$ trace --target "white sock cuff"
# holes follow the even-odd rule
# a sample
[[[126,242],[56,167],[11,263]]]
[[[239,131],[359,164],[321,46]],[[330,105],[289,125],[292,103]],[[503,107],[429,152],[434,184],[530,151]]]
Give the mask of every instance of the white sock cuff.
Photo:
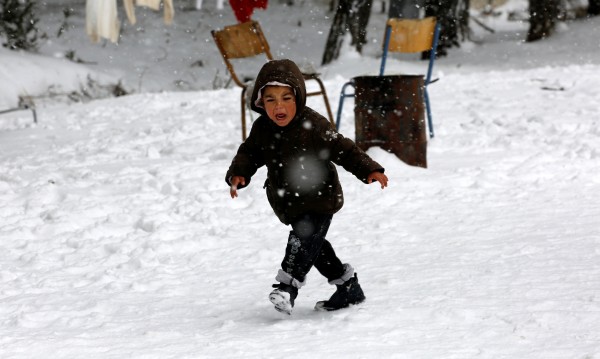
[[[278,273],[275,279],[276,281],[293,286],[299,289],[306,284],[306,279],[302,282],[301,282],[294,278],[288,273],[284,271],[281,269],[279,269]]]
[[[329,284],[334,285],[341,285],[345,283],[347,281],[354,276],[354,269],[350,264],[346,263],[347,264],[343,264],[344,268],[344,272],[342,276],[340,278],[330,281],[329,280]]]

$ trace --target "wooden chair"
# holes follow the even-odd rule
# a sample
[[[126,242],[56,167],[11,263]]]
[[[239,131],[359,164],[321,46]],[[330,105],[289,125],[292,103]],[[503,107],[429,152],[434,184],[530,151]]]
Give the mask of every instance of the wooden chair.
[[[428,123],[430,138],[434,137],[433,127],[430,103],[427,88],[428,84],[432,82],[431,78],[433,66],[435,59],[440,29],[435,17],[427,17],[422,19],[390,18],[386,24],[383,52],[379,76],[384,76],[385,65],[387,60],[388,52],[409,53],[417,53],[426,51],[430,51],[430,55],[428,68],[424,83],[423,93],[425,101]],[[345,89],[349,86],[354,84],[351,80],[342,87],[336,122],[336,127],[339,128],[342,107],[345,97],[350,97],[355,94],[346,94]]]
[[[236,73],[233,64],[231,60],[254,57],[263,53],[268,60],[273,60],[269,45],[258,22],[254,21],[250,21],[240,24],[227,26],[220,30],[213,30],[211,33],[218,48],[223,58],[229,72],[235,84],[242,88],[241,99],[241,113],[242,139],[246,140],[246,94],[250,86],[248,82],[242,81]],[[329,103],[325,88],[317,73],[303,73],[305,80],[314,80],[318,83],[320,90],[312,92],[307,92],[307,97],[311,96],[322,95],[328,114],[330,122],[334,125],[333,115]]]

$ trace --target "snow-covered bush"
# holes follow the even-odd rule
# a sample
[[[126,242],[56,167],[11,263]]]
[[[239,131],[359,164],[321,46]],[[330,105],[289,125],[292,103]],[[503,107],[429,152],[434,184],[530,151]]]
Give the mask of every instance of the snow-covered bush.
[[[21,49],[29,51],[33,51],[37,50],[37,37],[38,33],[37,26],[38,19],[34,14],[35,3],[31,0],[0,0],[0,38],[2,38],[2,45],[10,49]]]

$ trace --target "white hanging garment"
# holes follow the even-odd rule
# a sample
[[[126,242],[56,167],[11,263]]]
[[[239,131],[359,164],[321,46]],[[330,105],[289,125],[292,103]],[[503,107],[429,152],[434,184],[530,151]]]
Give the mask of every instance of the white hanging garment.
[[[165,0],[163,1],[164,11],[164,20],[165,24],[169,25],[172,23],[174,15],[174,11],[173,0]]]
[[[222,10],[224,7],[224,0],[217,0],[216,2],[218,11],[219,10]],[[201,10],[203,2],[203,0],[196,0],[195,5],[196,10]]]
[[[134,7],[134,0],[123,0],[126,13],[128,19],[131,24],[135,24],[136,22],[135,12]]]
[[[136,4],[139,6],[145,6],[150,8],[154,10],[159,10],[160,8],[160,4],[161,0],[136,0]]]
[[[119,23],[117,13],[117,4],[116,0],[86,0],[86,31],[88,35],[93,42],[98,42],[102,38],[109,39],[111,42],[116,43],[119,37]]]
[[[169,25],[173,22],[174,12],[173,0],[163,0],[164,14],[164,20],[165,24]],[[150,8],[154,10],[160,10],[160,4],[161,0],[135,0],[136,6],[145,6]],[[127,1],[134,1],[132,0],[124,0]]]

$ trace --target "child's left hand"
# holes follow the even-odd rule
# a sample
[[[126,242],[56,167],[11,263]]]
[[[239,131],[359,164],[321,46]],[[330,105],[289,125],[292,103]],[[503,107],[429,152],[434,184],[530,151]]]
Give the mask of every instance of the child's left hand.
[[[239,185],[245,186],[246,185],[245,178],[242,176],[233,176],[230,181],[231,185],[230,190],[230,194],[232,199],[238,197],[237,190]]]
[[[368,175],[367,180],[369,184],[374,182],[376,181],[380,183],[381,185],[381,189],[383,189],[387,187],[388,179],[386,175],[385,174],[378,171],[375,171]]]

